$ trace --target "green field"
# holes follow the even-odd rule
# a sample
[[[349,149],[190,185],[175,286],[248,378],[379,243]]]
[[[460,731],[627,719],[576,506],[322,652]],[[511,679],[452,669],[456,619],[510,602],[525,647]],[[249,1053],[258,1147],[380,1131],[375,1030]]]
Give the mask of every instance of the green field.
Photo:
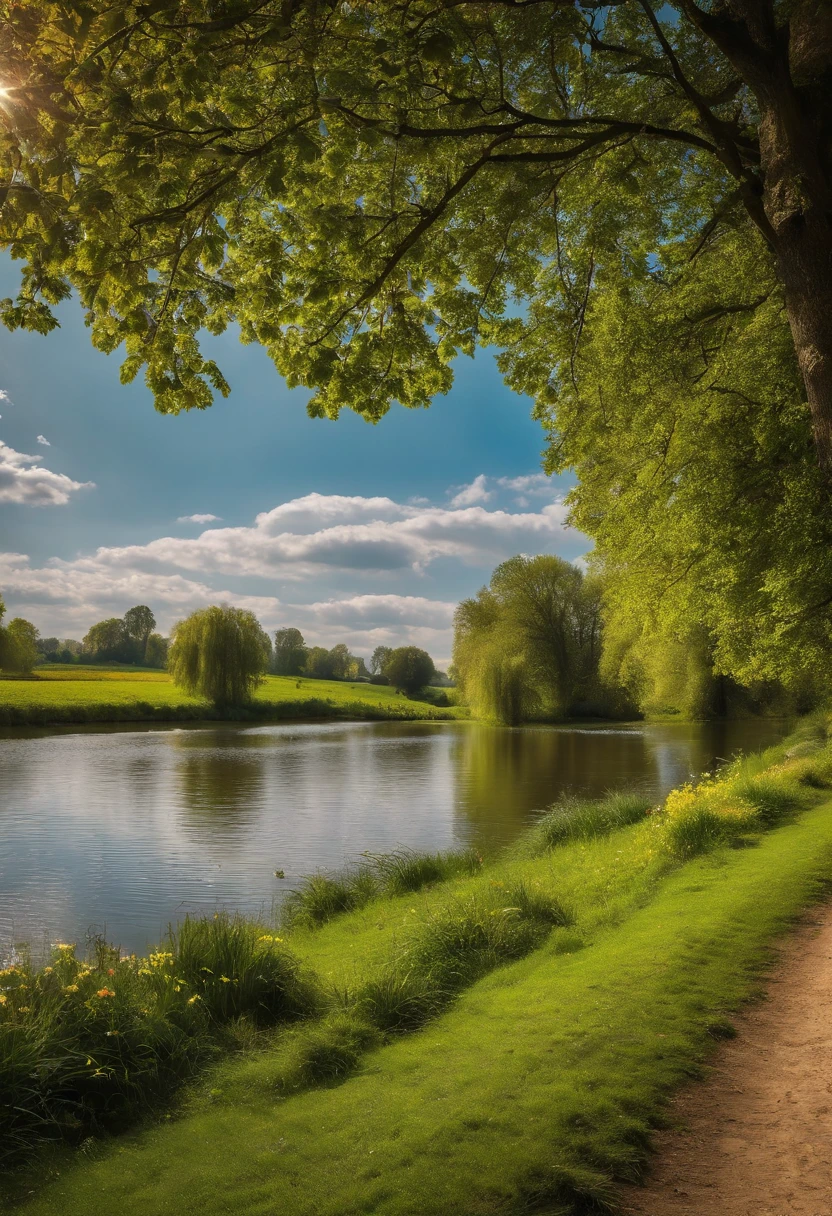
[[[535,1211],[561,1216],[615,1208],[615,1180],[638,1178],[648,1157],[650,1134],[674,1089],[701,1069],[719,1039],[731,1032],[730,1014],[757,989],[773,941],[801,910],[824,893],[832,876],[832,754],[805,738],[738,766],[724,779],[675,793],[660,812],[606,835],[597,810],[574,808],[474,874],[368,904],[315,930],[294,931],[287,942],[334,992],[348,993],[385,974],[391,956],[407,965],[416,944],[441,926],[462,925],[473,900],[500,913],[500,898],[516,900],[519,881],[534,898],[557,900],[572,913],[573,925],[552,929],[540,947],[468,985],[446,1011],[415,1033],[389,1035],[386,1044],[366,1051],[356,1068],[328,1081],[292,1081],[299,1045],[315,1043],[316,1027],[280,1030],[264,1046],[215,1066],[189,1094],[175,1117],[109,1143],[89,1143],[80,1158],[63,1153],[41,1161],[22,1211],[31,1216],[81,1216],[115,1209],[124,1216],[172,1216],[184,1213],[307,1216],[447,1216],[516,1216]]]
[[[143,669],[67,666],[57,665],[36,669],[33,678],[0,678],[0,725],[14,725],[118,721],[215,719],[219,716],[213,706],[178,689],[165,672]],[[400,719],[446,719],[462,716],[462,711],[454,707],[436,707],[428,702],[406,698],[388,686],[287,677],[267,676],[259,687],[252,705],[239,713],[240,718],[279,719],[313,717]],[[440,690],[431,690],[430,695],[439,694]]]

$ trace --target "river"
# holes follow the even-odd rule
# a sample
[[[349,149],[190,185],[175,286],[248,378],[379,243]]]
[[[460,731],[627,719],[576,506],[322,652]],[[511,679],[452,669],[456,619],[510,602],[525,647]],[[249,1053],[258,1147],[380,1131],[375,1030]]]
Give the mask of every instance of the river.
[[[0,948],[27,941],[38,954],[52,940],[84,941],[87,934],[100,933],[129,950],[141,951],[159,939],[168,923],[186,914],[225,908],[269,914],[282,895],[306,874],[356,861],[364,850],[379,852],[402,846],[436,851],[471,843],[486,851],[510,841],[562,792],[599,793],[631,785],[659,794],[735,753],[764,747],[782,737],[786,723],[757,720],[706,724],[680,723],[495,729],[471,723],[302,723],[252,727],[11,730],[0,733]]]

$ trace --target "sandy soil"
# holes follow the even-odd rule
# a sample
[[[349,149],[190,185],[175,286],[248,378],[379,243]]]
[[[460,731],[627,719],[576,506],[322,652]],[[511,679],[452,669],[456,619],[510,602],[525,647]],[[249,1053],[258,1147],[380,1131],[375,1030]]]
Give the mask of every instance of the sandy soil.
[[[707,1080],[689,1087],[678,1096],[670,1112],[675,1128],[656,1135],[657,1153],[646,1186],[623,1188],[622,1211],[643,1216],[832,1216],[832,905],[814,912],[787,941],[767,989],[768,998],[736,1019],[738,1037],[723,1044]]]

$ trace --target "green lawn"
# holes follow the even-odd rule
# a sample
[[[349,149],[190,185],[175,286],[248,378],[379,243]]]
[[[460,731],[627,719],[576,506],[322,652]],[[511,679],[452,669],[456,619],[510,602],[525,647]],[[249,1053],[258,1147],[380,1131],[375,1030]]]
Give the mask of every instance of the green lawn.
[[[0,678],[0,725],[41,724],[56,722],[211,719],[218,716],[210,705],[177,689],[166,672],[136,669],[52,665],[36,669],[35,678],[22,679]],[[388,686],[267,676],[258,689],[248,716],[260,718],[321,717],[369,717],[402,719],[447,718],[461,716],[462,711],[453,707],[437,708],[425,701],[410,700]]]
[[[832,878],[832,803],[816,784],[831,779],[829,754],[812,774],[796,761],[761,778],[764,762],[750,763],[731,784],[707,787],[700,804],[710,813],[721,799],[721,821],[735,842],[684,862],[668,848],[668,825],[676,815],[711,830],[713,823],[684,789],[671,810],[601,838],[574,841],[541,852],[531,838],[471,876],[372,904],[312,931],[295,932],[289,944],[325,979],[343,988],[373,976],[406,941],[475,894],[492,896],[521,878],[531,892],[555,896],[574,913],[574,927],[554,929],[544,945],[518,962],[498,968],[462,993],[450,1010],[419,1032],[403,1035],[366,1054],[358,1071],[342,1081],[292,1093],[284,1085],[287,1053],[298,1031],[282,1031],[265,1050],[229,1059],[203,1079],[175,1119],[96,1148],[84,1160],[61,1154],[37,1172],[52,1178],[21,1210],[29,1216],[79,1216],[113,1210],[124,1216],[160,1216],[196,1212],[209,1216],[352,1216],[362,1212],[385,1216],[514,1216],[534,1210],[554,1214],[579,1213],[589,1199],[614,1202],[614,1180],[635,1177],[644,1164],[650,1134],[674,1088],[696,1072],[729,1027],[729,1014],[755,990],[772,942]],[[772,831],[749,833],[736,813],[737,796],[759,798],[763,825],[775,804],[776,787],[813,806]],[[783,748],[768,755],[768,766],[783,761]]]

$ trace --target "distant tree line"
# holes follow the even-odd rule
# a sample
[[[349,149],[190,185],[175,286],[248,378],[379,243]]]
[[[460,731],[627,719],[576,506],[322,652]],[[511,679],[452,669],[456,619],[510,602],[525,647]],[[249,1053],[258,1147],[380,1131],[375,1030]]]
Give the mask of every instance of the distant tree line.
[[[107,663],[114,662],[159,668],[164,668],[167,660],[168,640],[155,631],[157,621],[148,605],[136,605],[128,610],[122,618],[108,618],[93,625],[83,639],[82,652],[85,660]]]
[[[432,659],[424,650],[410,646],[394,649],[378,647],[371,660],[372,678],[368,673],[364,660],[352,654],[343,642],[329,649],[318,646],[308,647],[299,629],[288,627],[275,631],[274,646],[253,613],[228,606],[214,606],[194,612],[173,627],[167,666],[175,683],[190,693],[210,699],[219,707],[241,705],[249,701],[267,671],[282,676],[318,679],[362,680],[393,684],[400,691],[413,695],[425,687],[436,674]]]
[[[438,677],[447,684],[442,673],[438,673],[430,656],[422,649],[411,646],[396,648],[381,646],[375,648],[369,663],[369,671],[363,658],[352,654],[343,642],[329,649],[319,646],[307,647],[300,629],[289,627],[275,631],[271,671],[277,675],[390,684],[413,695]]]

